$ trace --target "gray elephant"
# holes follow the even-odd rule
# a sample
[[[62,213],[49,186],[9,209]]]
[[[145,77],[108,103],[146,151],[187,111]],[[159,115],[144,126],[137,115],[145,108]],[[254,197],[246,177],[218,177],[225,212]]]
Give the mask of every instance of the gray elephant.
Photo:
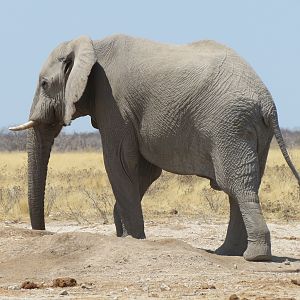
[[[269,260],[271,256],[270,234],[261,210],[258,193],[271,140],[274,133],[286,161],[300,184],[300,178],[292,163],[286,150],[278,123],[276,109],[270,93],[251,67],[231,49],[212,41],[202,41],[184,45],[168,45],[122,35],[116,35],[100,40],[93,41],[85,36],[61,44],[51,53],[41,71],[28,122],[10,129],[15,130],[28,129],[28,182],[30,217],[33,229],[44,229],[44,195],[48,161],[54,139],[65,125],[69,125],[72,119],[89,115],[93,126],[99,129],[102,138],[105,167],[116,199],[114,214],[117,235],[121,237],[126,229],[134,238],[145,238],[141,200],[148,187],[160,176],[162,169],[173,173],[195,175],[209,179],[213,188],[228,193],[230,204],[230,219],[225,242],[215,253],[225,255],[243,255],[246,260],[252,261]]]

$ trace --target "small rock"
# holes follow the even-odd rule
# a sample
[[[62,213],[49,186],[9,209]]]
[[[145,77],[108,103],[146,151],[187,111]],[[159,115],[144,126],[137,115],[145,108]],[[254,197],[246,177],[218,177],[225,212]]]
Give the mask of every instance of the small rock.
[[[173,208],[170,212],[170,214],[176,215],[177,213],[178,215],[178,210],[174,209]]]
[[[8,290],[20,290],[20,286],[16,285],[10,285],[12,286],[8,286]]]
[[[229,300],[240,300],[240,299],[236,294],[232,294],[229,298]]]
[[[76,286],[77,284],[76,280],[73,278],[68,277],[65,277],[61,278],[57,278],[53,280],[53,282],[52,286],[55,287],[69,287]]]
[[[171,290],[169,286],[163,283],[162,283],[160,287],[161,291],[170,291]]]
[[[143,286],[142,289],[144,292],[148,292],[149,289],[148,286]]]
[[[235,263],[234,265],[234,269],[237,269],[237,265]]]
[[[158,298],[159,297],[158,293],[152,292],[148,294],[150,295],[148,296]]]
[[[38,285],[35,283],[30,281],[26,281],[22,283],[21,286],[22,289],[34,289],[38,288]]]
[[[285,265],[290,265],[291,264],[289,260],[287,258],[284,262]]]
[[[291,282],[296,285],[299,285],[300,287],[300,279],[291,279]]]
[[[90,285],[86,284],[82,283],[84,284],[81,284],[81,288],[86,289],[90,289],[94,288]]]
[[[215,289],[217,288],[213,285],[210,285],[206,283],[205,283],[201,285],[200,289]]]
[[[216,266],[219,268],[222,266],[218,265]]]
[[[67,290],[63,290],[59,295],[60,295],[64,296],[69,294]]]

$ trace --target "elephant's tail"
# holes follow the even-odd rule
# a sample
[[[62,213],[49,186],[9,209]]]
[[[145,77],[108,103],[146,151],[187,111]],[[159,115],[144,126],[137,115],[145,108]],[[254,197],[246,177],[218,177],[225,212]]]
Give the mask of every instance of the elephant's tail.
[[[275,137],[281,151],[289,167],[296,178],[298,182],[299,187],[300,185],[300,176],[291,160],[290,156],[287,150],[287,148],[282,135],[279,125],[277,111],[275,106],[273,102],[272,104],[268,111],[267,118],[269,122],[268,123],[272,126],[274,134]]]

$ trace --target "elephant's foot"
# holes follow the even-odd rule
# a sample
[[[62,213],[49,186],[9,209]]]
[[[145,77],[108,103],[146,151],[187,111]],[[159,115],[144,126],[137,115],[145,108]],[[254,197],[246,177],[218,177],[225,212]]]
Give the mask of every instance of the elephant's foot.
[[[247,247],[247,242],[237,244],[233,243],[230,243],[225,241],[219,248],[215,250],[215,252],[217,255],[234,256],[243,256],[243,254],[245,251]]]
[[[127,229],[122,221],[122,226],[117,229],[117,236],[123,238],[129,236],[127,235],[131,235],[133,238],[140,239],[145,239],[146,237],[144,231],[144,226],[141,226],[143,227],[139,229],[135,228],[134,230],[127,230]]]
[[[117,237],[121,237],[123,238],[128,236],[129,234],[124,224],[120,219],[118,223],[116,223],[116,233]]]
[[[127,231],[125,227],[124,226],[122,233],[123,234],[121,234],[117,232],[117,236],[120,237],[124,238],[130,235],[134,238],[139,239],[145,239],[146,237],[144,232],[131,234],[131,233]]]
[[[140,239],[146,239],[146,235],[145,235],[144,231],[140,231],[142,232],[135,232],[129,233],[133,238]]]
[[[125,227],[124,226],[122,234],[123,235],[119,236],[123,238],[128,236],[129,234]]]
[[[237,200],[233,196],[229,196],[230,208],[230,218],[227,231],[225,240],[223,244],[217,249],[216,249],[215,253],[219,255],[232,256],[243,256],[243,254],[247,248],[248,241],[247,240],[247,232],[245,226],[239,207]]]
[[[243,255],[246,261],[270,261],[272,256],[271,253],[271,245],[265,244],[267,243],[249,242],[246,250]]]

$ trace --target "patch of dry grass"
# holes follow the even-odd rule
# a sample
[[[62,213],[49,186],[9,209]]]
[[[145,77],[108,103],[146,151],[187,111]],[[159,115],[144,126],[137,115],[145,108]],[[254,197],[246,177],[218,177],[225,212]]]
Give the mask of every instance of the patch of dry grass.
[[[52,153],[49,165],[45,201],[45,213],[48,219],[71,219],[83,224],[96,221],[107,222],[112,222],[112,211],[114,200],[103,163],[102,154],[89,152],[85,153],[75,152],[77,153]],[[143,208],[146,219],[150,219],[156,216],[167,216],[178,211],[180,215],[192,216],[213,217],[218,216],[223,218],[228,216],[228,205],[227,196],[222,192],[217,192],[211,189],[208,180],[192,176],[180,176],[164,172],[160,178],[151,186],[143,200]],[[291,173],[278,149],[271,149],[264,178],[260,190],[261,203],[266,217],[284,220],[300,220],[299,191],[296,180]],[[0,219],[20,221],[28,218],[27,193],[27,153],[0,153]],[[296,166],[300,171],[300,150],[294,149],[291,153]]]

